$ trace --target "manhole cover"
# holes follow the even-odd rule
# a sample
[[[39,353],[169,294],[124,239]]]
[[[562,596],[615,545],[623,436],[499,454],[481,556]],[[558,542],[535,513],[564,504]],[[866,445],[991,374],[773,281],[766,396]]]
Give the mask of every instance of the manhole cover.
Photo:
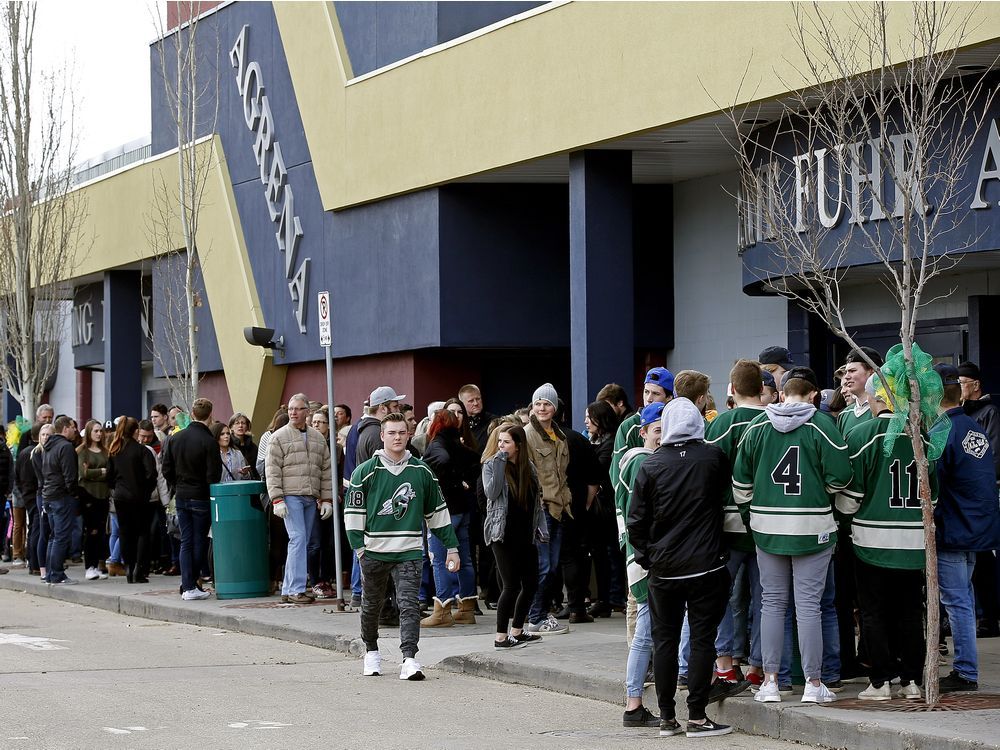
[[[313,606],[317,604],[324,604],[320,601],[316,601],[308,604],[283,603],[279,600],[272,600],[270,601],[239,603],[221,605],[225,608],[250,609],[259,609],[296,608]]]
[[[942,696],[938,704],[934,706],[927,706],[923,700],[916,700],[894,699],[890,701],[867,701],[855,699],[839,700],[833,703],[821,704],[824,708],[898,712],[925,712],[966,711],[1000,709],[1000,695],[977,693],[950,693]]]

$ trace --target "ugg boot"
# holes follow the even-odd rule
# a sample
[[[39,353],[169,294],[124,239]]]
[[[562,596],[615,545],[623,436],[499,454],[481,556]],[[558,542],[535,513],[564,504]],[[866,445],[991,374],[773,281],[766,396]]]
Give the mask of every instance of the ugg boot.
[[[449,599],[443,602],[436,597],[434,599],[434,609],[432,614],[421,620],[421,627],[450,627],[454,625],[455,621],[451,612],[451,606],[452,600]]]
[[[455,623],[460,624],[476,625],[476,620],[475,618],[476,596],[461,598],[459,604],[459,609],[458,613],[454,615],[453,619]]]

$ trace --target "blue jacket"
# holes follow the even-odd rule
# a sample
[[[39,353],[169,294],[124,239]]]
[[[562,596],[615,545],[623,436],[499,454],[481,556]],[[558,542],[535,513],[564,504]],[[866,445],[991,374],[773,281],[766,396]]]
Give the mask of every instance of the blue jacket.
[[[962,407],[955,407],[946,412],[951,420],[951,428],[945,451],[937,463],[939,486],[939,497],[935,512],[936,536],[939,549],[966,552],[989,551],[1000,547],[1000,508],[994,471],[994,454],[987,437],[978,423],[964,413]]]

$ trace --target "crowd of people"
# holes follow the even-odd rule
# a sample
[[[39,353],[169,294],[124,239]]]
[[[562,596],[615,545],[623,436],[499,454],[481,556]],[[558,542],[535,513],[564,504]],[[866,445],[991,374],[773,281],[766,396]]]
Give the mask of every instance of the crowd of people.
[[[325,405],[294,394],[255,441],[247,415],[216,421],[210,400],[196,399],[190,411],[156,404],[147,420],[88,421],[79,435],[75,421],[43,404],[29,433],[0,454],[0,485],[10,489],[10,521],[4,524],[7,559],[54,585],[73,585],[65,566],[82,561],[87,580],[123,575],[129,583],[144,583],[152,573],[180,577],[179,593],[185,600],[207,599],[213,572],[208,489],[214,483],[260,478],[269,519],[271,588],[289,605],[336,597],[337,546],[352,606],[360,609],[365,675],[382,674],[378,626],[399,626],[403,658],[399,679],[423,679],[416,657],[421,627],[459,627],[495,610],[494,648],[512,650],[622,612],[627,642],[625,727],[659,727],[661,735],[715,736],[731,730],[705,716],[708,704],[752,689],[756,701],[777,702],[793,691],[793,629],[797,631],[805,703],[830,703],[848,679],[868,678],[861,700],[922,697],[925,610],[922,496],[934,500],[941,603],[954,648],[953,671],[940,682],[943,691],[978,688],[976,638],[1000,634],[996,551],[1000,544],[1000,418],[975,364],[936,365],[916,347],[927,483],[908,431],[909,380],[898,345],[884,356],[869,348],[852,351],[826,390],[813,370],[793,364],[786,349],[773,346],[732,366],[724,411],[716,410],[708,376],[694,370],[649,369],[644,379],[641,408],[634,410],[622,385],[606,384],[584,410],[585,435],[568,427],[564,405],[550,382],[535,389],[528,406],[499,417],[487,412],[480,388],[469,383],[447,400],[431,402],[423,420],[390,385],[373,389],[357,422],[347,404]],[[659,716],[641,704],[650,669],[657,687]],[[688,722],[683,729],[674,716],[676,691],[687,690]],[[330,462],[343,469],[334,487]]]

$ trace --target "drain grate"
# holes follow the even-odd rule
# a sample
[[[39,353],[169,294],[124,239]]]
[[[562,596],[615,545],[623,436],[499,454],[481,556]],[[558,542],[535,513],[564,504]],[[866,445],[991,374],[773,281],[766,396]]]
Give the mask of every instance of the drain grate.
[[[829,704],[821,704],[824,708],[909,713],[928,712],[953,712],[1000,709],[1000,695],[980,693],[950,693],[942,696],[938,704],[934,706],[928,706],[921,700],[894,699],[890,701],[869,701],[854,699],[839,700]]]

